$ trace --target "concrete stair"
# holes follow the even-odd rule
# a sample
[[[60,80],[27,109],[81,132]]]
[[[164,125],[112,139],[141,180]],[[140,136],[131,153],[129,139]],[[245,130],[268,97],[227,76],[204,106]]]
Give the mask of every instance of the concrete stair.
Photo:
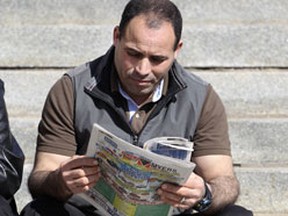
[[[183,35],[184,47],[178,59],[188,70],[202,77],[213,85],[225,104],[228,116],[235,170],[241,184],[241,194],[238,203],[254,211],[256,216],[281,216],[288,215],[287,199],[288,195],[287,185],[288,179],[288,84],[288,30],[288,2],[283,0],[229,0],[174,0],[182,12],[184,23]],[[26,181],[33,164],[38,123],[46,96],[53,83],[68,69],[102,55],[111,44],[113,28],[118,22],[123,8],[128,0],[85,0],[79,1],[57,0],[46,1],[42,0],[30,0],[24,1],[0,0],[0,78],[5,81],[6,91],[5,97],[8,109],[12,130],[26,154],[25,173],[22,186],[16,195],[19,210],[31,199],[27,190]]]

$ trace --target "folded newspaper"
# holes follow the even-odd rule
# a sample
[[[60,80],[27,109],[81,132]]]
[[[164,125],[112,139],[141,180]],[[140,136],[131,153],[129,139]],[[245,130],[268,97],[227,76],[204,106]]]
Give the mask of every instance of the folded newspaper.
[[[166,216],[172,214],[173,208],[169,205],[162,202],[155,191],[165,182],[180,184],[184,183],[192,172],[195,166],[190,160],[193,149],[193,143],[183,138],[175,137],[160,137],[149,140],[144,145],[143,149],[133,145],[119,138],[97,124],[94,124],[87,150],[86,155],[97,158],[101,169],[102,176],[96,185],[91,189],[80,196],[96,207],[101,213],[101,215],[126,216]]]

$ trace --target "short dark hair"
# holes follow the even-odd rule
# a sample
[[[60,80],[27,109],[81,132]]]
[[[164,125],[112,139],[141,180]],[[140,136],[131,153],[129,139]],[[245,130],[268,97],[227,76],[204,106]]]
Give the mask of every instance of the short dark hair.
[[[182,30],[182,17],[180,12],[176,5],[169,0],[130,0],[123,11],[121,20],[119,25],[120,39],[125,33],[126,28],[130,21],[135,17],[141,15],[145,15],[147,18],[147,25],[152,28],[156,28],[160,26],[163,21],[167,21],[172,25],[176,39],[174,46],[175,50],[181,38]]]

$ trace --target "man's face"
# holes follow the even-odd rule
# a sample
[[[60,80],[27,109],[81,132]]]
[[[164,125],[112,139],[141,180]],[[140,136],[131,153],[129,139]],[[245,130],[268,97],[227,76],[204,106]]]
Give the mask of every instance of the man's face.
[[[124,35],[120,38],[118,26],[114,30],[115,61],[116,67],[122,87],[135,101],[136,103],[141,104],[152,94],[159,82],[168,72],[181,47],[182,43],[179,43],[175,51],[174,49],[175,37],[172,25],[168,22],[164,21],[158,28],[151,28],[147,27],[144,16],[140,15],[132,19],[127,26]]]

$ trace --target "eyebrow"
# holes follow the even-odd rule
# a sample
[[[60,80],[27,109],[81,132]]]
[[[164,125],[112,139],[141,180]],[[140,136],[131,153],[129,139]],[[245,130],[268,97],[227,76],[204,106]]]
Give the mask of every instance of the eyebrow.
[[[145,55],[141,52],[135,49],[130,47],[125,47],[127,48],[123,48],[127,51],[129,51],[134,52],[139,55],[143,56]],[[168,59],[168,57],[164,55],[152,55],[148,57],[151,58],[151,57],[154,58],[158,58],[164,60]]]

